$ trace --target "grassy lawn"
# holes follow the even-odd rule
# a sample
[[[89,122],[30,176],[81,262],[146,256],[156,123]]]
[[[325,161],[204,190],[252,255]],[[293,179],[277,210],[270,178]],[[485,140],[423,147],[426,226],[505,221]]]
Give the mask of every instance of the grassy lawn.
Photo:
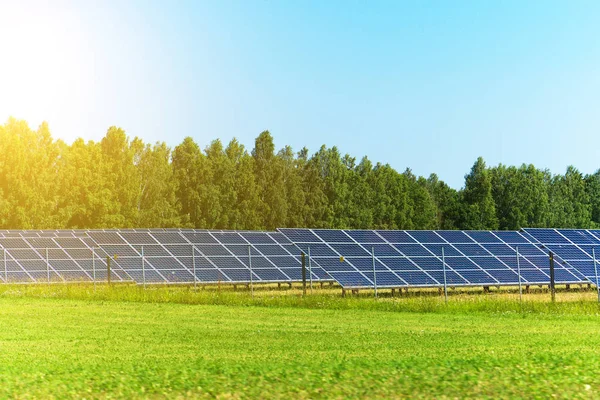
[[[119,397],[217,397],[221,398],[256,397],[304,398],[325,397],[550,397],[597,397],[600,389],[600,318],[597,311],[571,314],[560,311],[530,312],[460,310],[459,306],[433,312],[384,311],[352,307],[352,301],[375,303],[370,299],[348,300],[347,307],[321,307],[178,304],[134,301],[78,300],[59,298],[40,298],[41,289],[36,296],[5,291],[0,298],[0,397],[88,397],[112,398]]]

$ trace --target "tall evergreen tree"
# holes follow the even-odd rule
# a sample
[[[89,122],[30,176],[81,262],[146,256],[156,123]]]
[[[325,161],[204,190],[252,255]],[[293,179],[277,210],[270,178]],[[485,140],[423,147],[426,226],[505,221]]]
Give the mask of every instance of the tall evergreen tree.
[[[470,173],[465,176],[465,187],[462,196],[464,202],[463,227],[466,229],[497,229],[499,224],[496,215],[495,203],[492,194],[492,186],[491,177],[487,169],[483,158],[479,157],[473,166]]]

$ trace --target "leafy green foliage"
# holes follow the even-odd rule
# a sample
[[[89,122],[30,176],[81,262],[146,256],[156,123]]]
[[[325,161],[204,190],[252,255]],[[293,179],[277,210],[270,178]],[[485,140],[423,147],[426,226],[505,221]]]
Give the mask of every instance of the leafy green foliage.
[[[483,158],[479,157],[465,178],[465,188],[458,191],[450,187],[433,174],[427,178],[415,176],[409,168],[400,173],[387,164],[373,163],[366,157],[359,159],[340,153],[339,148],[323,146],[312,156],[305,147],[296,154],[288,145],[277,151],[271,133],[265,130],[257,136],[251,152],[235,139],[225,146],[218,138],[202,148],[189,136],[173,149],[160,142],[150,145],[137,138],[131,138],[119,127],[111,127],[99,142],[76,140],[70,145],[53,140],[46,123],[33,131],[25,122],[10,118],[0,129],[0,229],[183,227],[218,229],[274,229],[278,227],[300,227],[366,229],[518,229],[524,227],[600,227],[600,172],[586,176],[570,165],[564,175],[553,175],[532,165],[487,167]]]

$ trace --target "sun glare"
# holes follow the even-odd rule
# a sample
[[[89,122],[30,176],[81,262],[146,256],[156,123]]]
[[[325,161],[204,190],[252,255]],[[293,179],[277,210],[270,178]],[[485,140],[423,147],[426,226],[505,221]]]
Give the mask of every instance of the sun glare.
[[[10,116],[26,120],[34,127],[44,120],[48,121],[56,127],[53,120],[67,110],[71,113],[83,112],[83,107],[93,79],[93,65],[90,52],[85,45],[85,28],[80,26],[75,15],[67,13],[59,8],[46,5],[27,3],[2,4],[0,6],[0,47],[2,51],[0,66],[0,121],[4,122]]]

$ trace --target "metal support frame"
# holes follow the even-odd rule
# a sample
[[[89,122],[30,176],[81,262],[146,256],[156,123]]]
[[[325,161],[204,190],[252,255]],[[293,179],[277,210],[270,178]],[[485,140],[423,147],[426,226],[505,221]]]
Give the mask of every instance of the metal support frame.
[[[47,275],[47,282],[49,285],[50,281],[50,266],[49,262],[48,247],[47,249],[46,247],[45,252]]]
[[[96,277],[95,258],[95,253],[93,248],[91,249],[92,261],[93,277],[93,281],[94,291],[96,291]]]
[[[444,286],[444,290],[445,302],[447,305],[448,301],[447,282],[446,270],[445,257],[445,255],[444,248],[443,245],[441,249],[442,255],[443,272]]]
[[[374,293],[376,299],[378,297],[377,286],[376,270],[375,255],[374,250],[374,246],[372,246],[372,261],[373,275],[374,289]]]
[[[248,256],[249,264],[250,276],[250,280],[251,296],[254,297],[253,278],[252,264],[251,249],[251,245],[248,245]]]
[[[192,262],[194,281],[194,289],[197,289],[197,283],[196,266],[195,251],[195,247],[196,246],[192,245]]]
[[[303,295],[306,295],[306,256],[304,252],[303,251],[301,256],[302,266],[302,279],[303,291]]]
[[[549,251],[550,275],[550,285],[551,298],[552,302],[555,302],[555,295],[556,297],[555,288],[555,273],[554,256],[553,252]]]
[[[521,304],[522,302],[522,281],[520,267],[520,262],[519,249],[517,245],[516,250],[517,272],[518,276],[519,288],[519,298]]]
[[[144,252],[144,248],[143,246],[141,247],[142,271],[143,285],[144,289],[146,288],[146,284],[145,267],[145,259]]]
[[[596,289],[598,297],[598,301],[600,304],[600,294],[599,281],[598,274],[597,263],[595,254],[595,250],[596,249],[592,248],[592,252],[594,268],[595,278]]]
[[[308,271],[310,283],[310,291],[312,295],[313,287],[312,268],[311,255],[311,253],[310,246],[308,246]]]
[[[110,288],[111,282],[111,258],[108,254],[107,257],[107,263],[106,261],[107,267],[107,284]]]

